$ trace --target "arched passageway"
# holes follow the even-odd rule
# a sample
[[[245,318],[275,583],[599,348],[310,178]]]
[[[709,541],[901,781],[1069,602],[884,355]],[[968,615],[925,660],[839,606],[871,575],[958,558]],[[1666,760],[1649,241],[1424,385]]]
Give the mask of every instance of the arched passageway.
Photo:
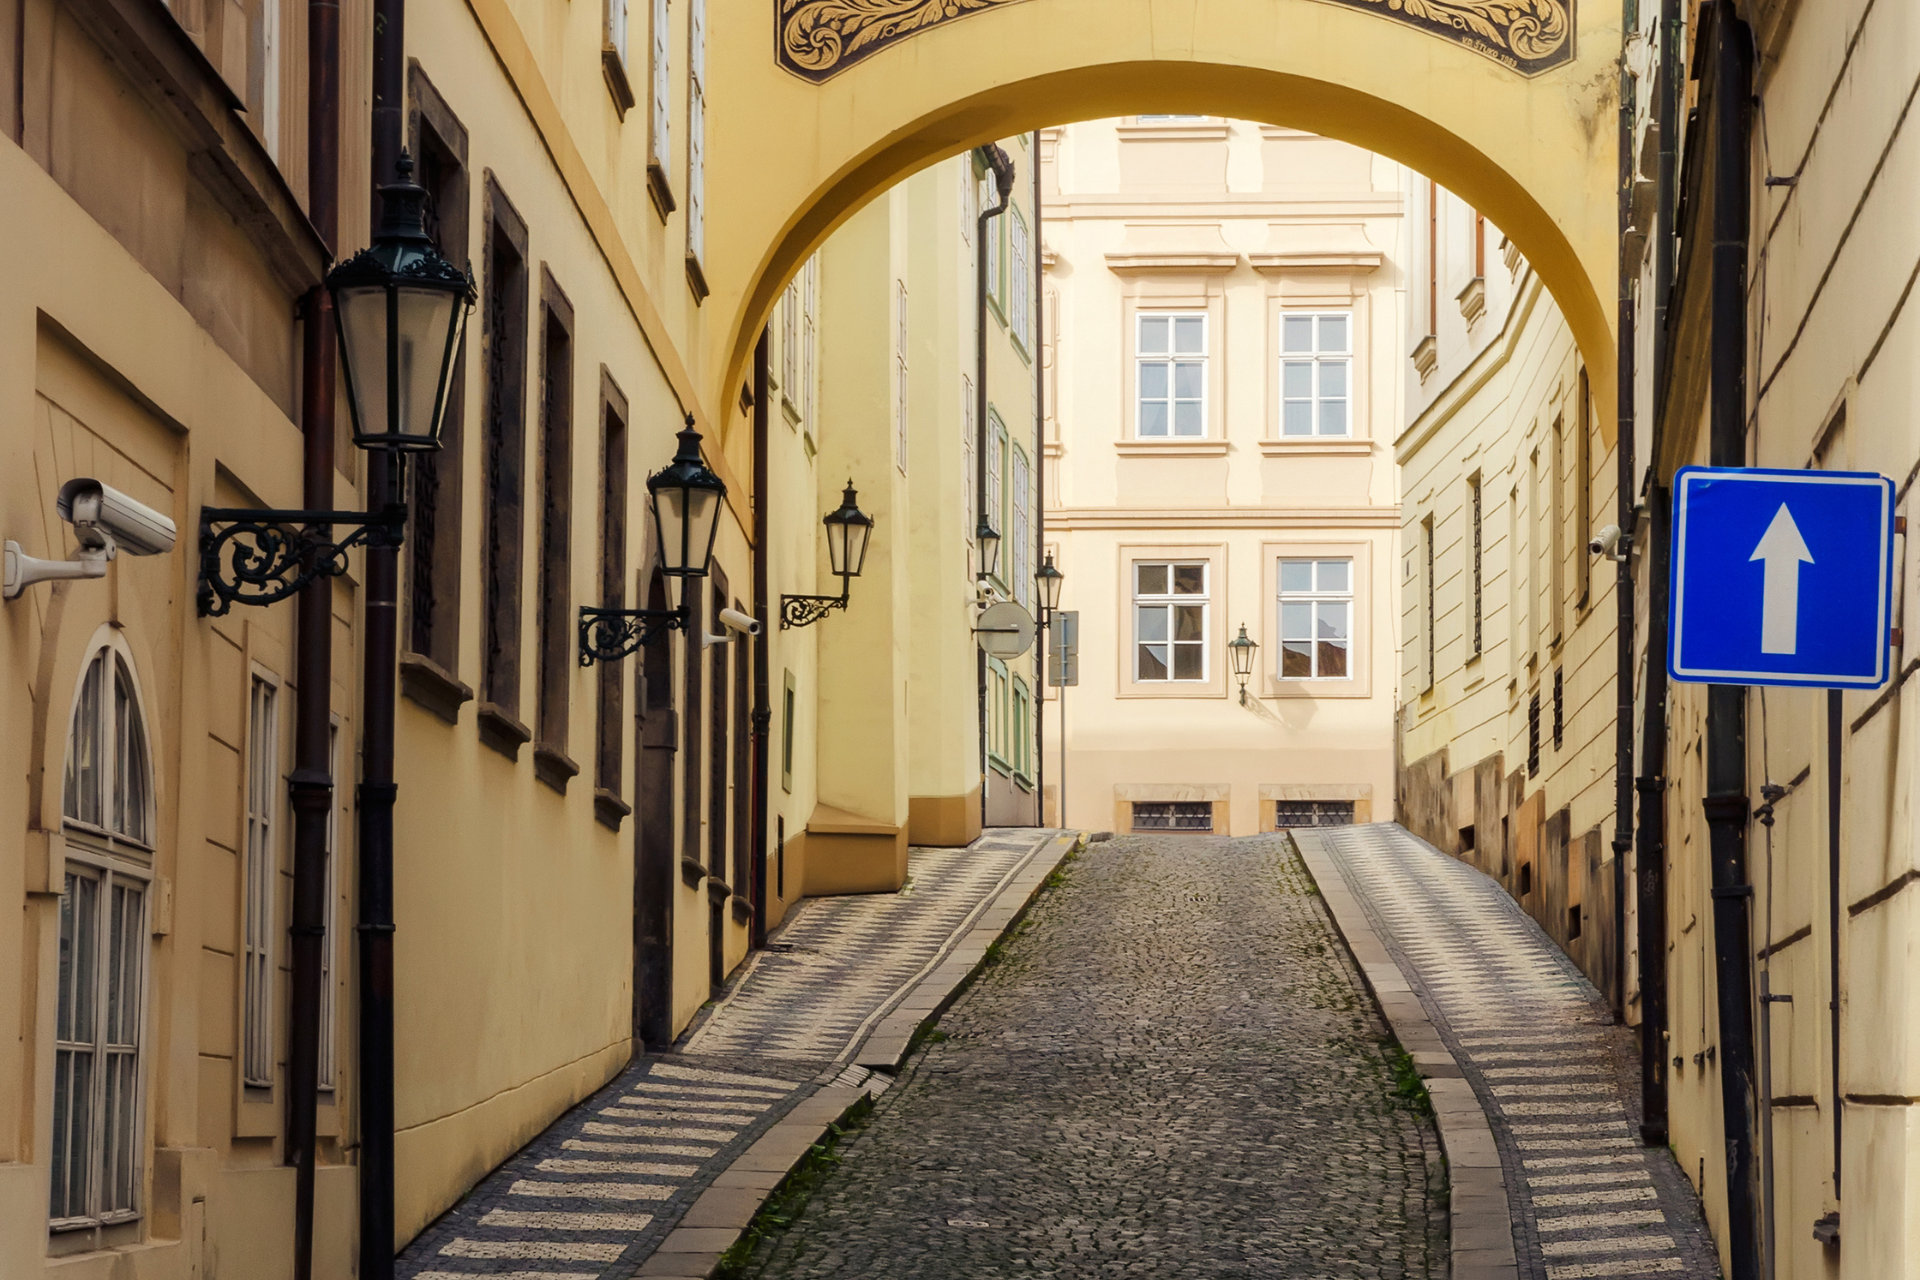
[[[716,405],[740,382],[760,327],[797,266],[866,200],[928,163],[996,138],[1074,120],[1145,112],[1196,112],[1276,123],[1347,141],[1407,163],[1468,200],[1510,235],[1554,294],[1591,369],[1600,419],[1613,422],[1613,317],[1617,246],[1614,111],[1619,6],[1594,0],[1533,0],[1520,6],[1453,0],[1427,5],[1445,20],[1421,20],[1372,0],[904,0],[854,5],[841,0],[768,0],[714,7],[709,47],[707,148],[715,158],[705,195],[710,324],[702,380]],[[767,8],[783,16],[769,48]],[[799,58],[791,41],[810,34]]]

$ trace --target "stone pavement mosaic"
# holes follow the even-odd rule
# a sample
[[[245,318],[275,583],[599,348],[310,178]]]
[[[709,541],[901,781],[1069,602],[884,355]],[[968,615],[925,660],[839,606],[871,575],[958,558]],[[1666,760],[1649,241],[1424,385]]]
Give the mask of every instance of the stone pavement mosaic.
[[[1513,1212],[1515,1252],[1523,1278],[1558,1280],[1674,1274],[1696,1278],[1717,1277],[1720,1270],[1693,1191],[1668,1150],[1645,1148],[1638,1142],[1638,1050],[1634,1031],[1615,1024],[1604,999],[1497,882],[1432,848],[1392,823],[1313,832],[1338,866],[1481,1100],[1500,1148]]]
[[[991,900],[996,889],[1056,833],[1023,829],[989,831],[969,849],[910,850],[910,887],[900,894],[808,900],[771,941],[778,949],[739,971],[719,1008],[736,1010],[724,1020],[710,1016],[671,1053],[646,1055],[527,1144],[410,1244],[395,1267],[402,1280],[487,1276],[516,1280],[623,1280],[636,1274],[690,1206],[739,1155],[824,1082],[864,1084],[869,1073],[844,1066],[864,1033],[922,971],[938,961]]]
[[[1447,1274],[1447,1236],[1434,1129],[1395,1093],[1382,1024],[1299,861],[1283,836],[1231,839],[1125,836],[1089,846],[953,1008],[856,1136],[841,1145],[842,1160],[787,1231],[761,1245],[752,1273],[769,1277],[989,1280],[994,1277],[1435,1277]]]

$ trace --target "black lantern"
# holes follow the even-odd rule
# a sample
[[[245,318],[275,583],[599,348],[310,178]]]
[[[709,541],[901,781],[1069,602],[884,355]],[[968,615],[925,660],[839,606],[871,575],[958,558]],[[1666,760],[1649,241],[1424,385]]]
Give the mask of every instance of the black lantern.
[[[410,180],[412,162],[403,154],[397,166],[401,180],[381,188],[383,218],[370,246],[330,271],[325,284],[333,296],[340,341],[340,352],[358,447],[418,453],[436,450],[456,354],[476,292],[470,274],[441,257],[425,231],[423,209],[428,192]]]
[[[832,609],[846,609],[850,596],[851,578],[861,574],[874,520],[858,508],[856,490],[849,478],[840,508],[824,516],[831,571],[842,579],[842,592],[837,596],[807,595],[782,595],[782,629],[807,626],[826,616]]]
[[[693,416],[689,413],[678,436],[680,446],[668,466],[648,478],[664,575],[683,580],[706,577],[726,490],[723,480],[704,464]],[[691,615],[683,585],[679,607],[661,610],[581,607],[578,628],[579,662],[584,666],[619,660],[636,652],[663,631],[685,629]]]
[[[1044,612],[1049,614],[1057,609],[1059,598],[1065,575],[1055,565],[1053,556],[1050,551],[1046,556],[1042,567],[1035,574],[1040,603]]]
[[[1243,693],[1248,679],[1253,671],[1254,659],[1258,645],[1248,634],[1244,622],[1237,637],[1227,645],[1232,673],[1238,678],[1240,687]]]
[[[653,497],[654,513],[665,575],[684,579],[705,577],[717,531],[719,514],[726,491],[724,482],[701,461],[700,437],[691,414],[687,415],[684,429],[678,433],[679,449],[669,465],[649,478],[646,485]]]
[[[841,507],[823,518],[827,533],[829,556],[833,573],[844,580],[861,574],[868,543],[873,527],[873,519],[858,509],[855,490],[849,478]]]
[[[1001,537],[983,515],[976,529],[975,538],[979,553],[978,576],[984,579],[996,576]]]

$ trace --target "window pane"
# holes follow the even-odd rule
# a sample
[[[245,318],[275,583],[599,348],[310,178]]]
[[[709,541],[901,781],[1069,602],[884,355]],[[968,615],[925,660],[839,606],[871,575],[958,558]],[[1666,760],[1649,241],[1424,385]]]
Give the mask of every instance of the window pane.
[[[1169,365],[1163,362],[1142,362],[1139,367],[1140,373],[1140,393],[1143,399],[1157,399],[1164,400],[1168,394]]]
[[[1176,644],[1174,648],[1175,667],[1173,679],[1198,681],[1204,679],[1204,646],[1199,644]]]
[[[1320,639],[1346,639],[1348,634],[1348,605],[1345,601],[1320,603],[1317,607],[1317,617],[1318,623],[1316,637]]]
[[[70,1071],[56,1085],[67,1088],[66,1173],[64,1188],[57,1183],[54,1189],[56,1215],[64,1217],[83,1216],[88,1212],[91,1167],[96,1136],[92,1103],[94,1058],[92,1052],[68,1051]]]
[[[143,843],[151,843],[149,761],[143,723],[130,674],[123,661],[116,659],[114,708],[115,768],[112,830]]]
[[[1206,566],[1202,563],[1173,566],[1173,592],[1177,595],[1187,595],[1206,594]]]
[[[1143,400],[1141,404],[1140,419],[1138,432],[1141,437],[1162,437],[1168,434],[1169,418],[1168,407],[1165,401],[1149,401]]]
[[[69,877],[69,891],[74,898],[70,1000],[72,1011],[67,1039],[77,1043],[92,1043],[97,1039],[96,1016],[97,963],[98,949],[99,881],[83,876]]]
[[[1302,560],[1282,560],[1280,568],[1280,590],[1287,593],[1309,591],[1313,589],[1314,562]]]
[[[1287,436],[1306,436],[1312,434],[1312,404],[1303,400],[1286,403],[1283,421],[1283,434]]]
[[[1329,315],[1320,317],[1319,350],[1323,352],[1334,352],[1343,353],[1349,350],[1348,326],[1350,321],[1346,315]]]
[[[1289,361],[1284,363],[1283,378],[1284,395],[1289,399],[1310,398],[1312,394],[1312,379],[1313,363],[1304,361]]]
[[[1175,374],[1174,388],[1176,397],[1180,399],[1200,399],[1204,393],[1204,363],[1183,360],[1174,366]]]
[[[1154,642],[1168,640],[1168,609],[1164,606],[1146,606],[1138,609],[1137,637],[1142,642]]]
[[[1322,397],[1345,397],[1347,393],[1347,378],[1349,366],[1343,359],[1319,362],[1319,392]]]
[[[1197,437],[1204,434],[1203,418],[1200,404],[1195,401],[1178,401],[1175,406],[1175,435],[1186,437]]]
[[[1343,435],[1347,434],[1347,402],[1343,400],[1326,400],[1320,404],[1320,435]]]
[[[1176,317],[1174,321],[1175,335],[1175,351],[1180,354],[1200,354],[1205,352],[1204,318],[1199,316]]]
[[[1140,332],[1139,351],[1144,354],[1165,353],[1169,351],[1169,320],[1165,317],[1142,317],[1140,321]]]
[[[67,1182],[69,1175],[69,1128],[72,1102],[71,1087],[74,1053],[69,1050],[57,1050],[54,1081],[53,1124],[51,1171],[50,1217],[56,1219],[71,1216],[67,1203]]]
[[[1205,637],[1204,630],[1204,606],[1194,605],[1192,606],[1177,606],[1174,610],[1174,638],[1179,641],[1203,641]]]
[[[1334,560],[1317,562],[1319,591],[1327,592],[1343,592],[1349,590],[1350,574],[1350,562],[1345,560]],[[1307,562],[1300,562],[1303,568],[1310,567]]]
[[[1314,348],[1313,335],[1314,321],[1312,316],[1286,316],[1283,321],[1283,353],[1312,352]]]
[[[1144,595],[1163,595],[1168,593],[1168,566],[1164,564],[1140,564],[1136,566],[1137,594]]]
[[[1141,681],[1159,681],[1168,679],[1168,670],[1165,645],[1143,645],[1138,646],[1139,657],[1137,678]]]
[[[1281,674],[1283,678],[1307,678],[1312,675],[1311,662],[1312,642],[1303,641],[1295,642],[1290,641],[1283,644]]]
[[[1307,603],[1286,602],[1281,605],[1281,636],[1284,641],[1307,640],[1312,638],[1312,618],[1314,605]]]
[[[1320,669],[1318,673],[1321,678],[1345,678],[1347,674],[1347,645],[1345,641],[1328,641],[1324,640],[1318,643],[1319,665]]]
[[[100,737],[106,656],[104,652],[93,660],[82,683],[75,710],[68,750],[65,816],[97,826],[102,824],[102,795],[103,775]]]

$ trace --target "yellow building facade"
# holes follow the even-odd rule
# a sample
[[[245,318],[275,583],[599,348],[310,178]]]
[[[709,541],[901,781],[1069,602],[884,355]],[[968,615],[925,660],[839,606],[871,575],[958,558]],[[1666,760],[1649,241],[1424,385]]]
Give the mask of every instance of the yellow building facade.
[[[1151,115],[1081,123],[1050,131],[1044,219],[1048,331],[1046,540],[1066,578],[1052,644],[1075,644],[1070,686],[1048,689],[1049,793],[1066,822],[1124,831],[1168,829],[1243,834],[1320,821],[1367,821],[1392,817],[1396,494],[1391,442],[1399,419],[1404,237],[1400,166],[1356,147],[1287,128],[1209,116]],[[1230,645],[1243,632],[1258,647],[1244,683],[1235,673]]]

